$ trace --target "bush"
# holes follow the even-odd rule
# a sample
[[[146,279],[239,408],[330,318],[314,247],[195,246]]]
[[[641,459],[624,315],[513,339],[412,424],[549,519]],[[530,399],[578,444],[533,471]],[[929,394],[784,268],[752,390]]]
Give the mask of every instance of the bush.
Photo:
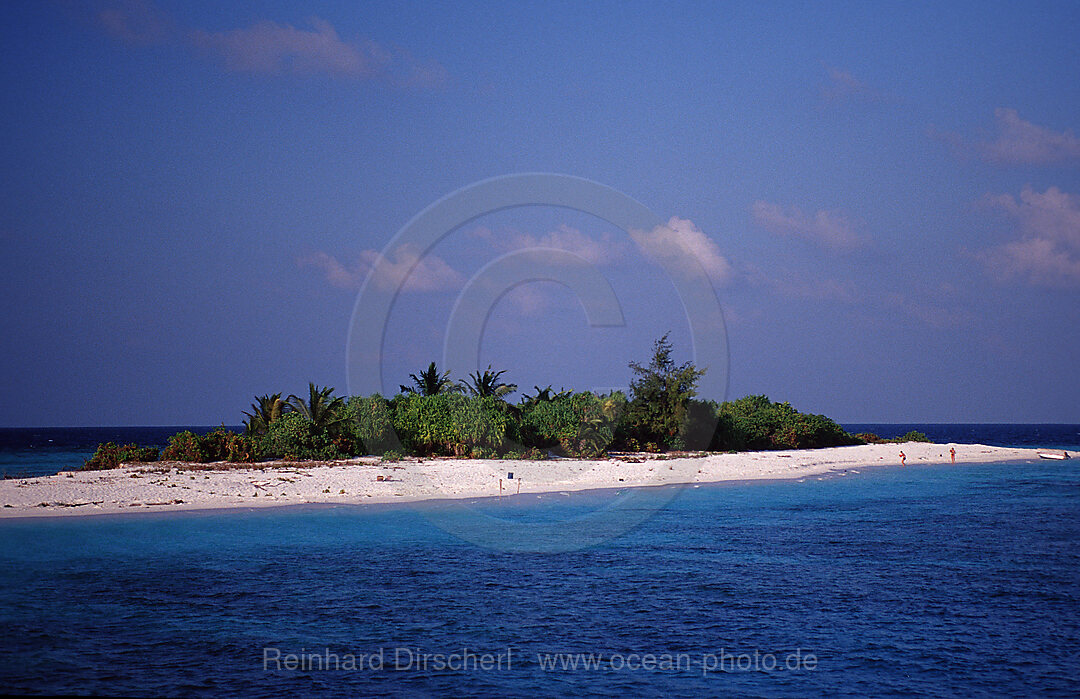
[[[293,412],[282,416],[269,425],[266,433],[258,440],[258,452],[264,457],[291,460],[331,460],[341,458],[342,454],[334,445],[325,429],[319,428],[301,414]]]
[[[686,416],[679,434],[683,448],[695,451],[715,450],[717,445],[717,430],[719,419],[719,405],[712,401],[702,401],[690,399],[686,407]]]
[[[636,377],[630,385],[634,397],[630,403],[627,418],[628,436],[640,442],[653,442],[668,448],[675,446],[683,447],[685,439],[680,433],[686,426],[688,402],[696,395],[696,385],[706,370],[699,370],[691,363],[676,364],[671,357],[673,350],[666,334],[655,342],[652,360],[647,367],[634,362],[629,365]]]
[[[200,463],[209,463],[222,461],[235,462],[254,462],[258,460],[258,444],[255,437],[245,434],[237,434],[221,426],[206,434],[201,436],[189,431],[183,431],[170,437],[169,444],[161,454],[161,460]]]
[[[452,450],[457,453],[467,450],[474,451],[478,449],[488,458],[495,456],[497,451],[503,449],[510,421],[508,406],[497,396],[469,397],[451,394],[445,396],[451,406],[450,416],[453,436]]]
[[[726,402],[720,406],[716,438],[713,447],[724,450],[753,450],[817,448],[855,444],[859,442],[826,416],[800,413],[787,402],[773,403],[764,395],[745,397],[732,402]]]
[[[511,421],[509,407],[498,398],[491,396],[480,397],[446,393],[433,395],[401,394],[393,400],[392,427],[406,452],[424,455],[468,455],[475,447],[495,451],[503,449]]]
[[[454,437],[453,426],[451,422],[451,408],[446,394],[439,394],[428,396],[413,394],[395,396],[392,405],[392,426],[405,452],[422,455],[441,454],[451,454]]]
[[[597,457],[613,443],[617,420],[625,404],[625,395],[615,394],[602,398],[590,392],[583,392],[575,394],[560,395],[550,400],[537,401],[521,407],[520,432],[523,445],[527,448],[549,449],[556,447],[566,455],[580,457]]]
[[[369,397],[355,396],[349,399],[343,408],[341,421],[336,426],[334,441],[340,451],[353,455],[367,454],[381,455],[392,449],[400,450],[401,446],[395,434],[392,418],[393,410],[390,403],[378,393]]]
[[[362,412],[358,415],[359,427],[359,436],[367,452],[374,454],[384,453],[391,448],[401,449],[400,441],[394,431],[393,422],[393,413],[389,402],[380,395],[376,394],[364,400]]]
[[[338,412],[338,418],[333,424],[332,429],[328,431],[332,443],[339,452],[351,456],[359,455],[364,453],[364,445],[360,436],[359,423],[360,413],[363,407],[363,397],[354,397],[343,403]]]
[[[520,440],[523,446],[545,449],[558,445],[561,440],[571,438],[576,435],[578,422],[567,396],[551,400],[541,401],[521,408],[519,427]]]
[[[908,442],[932,442],[924,433],[916,431],[911,431],[901,436],[885,439],[873,433],[860,433],[855,435],[854,439],[870,444],[896,444]]]
[[[161,453],[161,461],[180,461],[205,463],[211,460],[204,447],[203,440],[193,432],[185,430],[169,437],[169,444]]]
[[[231,462],[246,463],[258,462],[259,456],[258,441],[250,435],[231,433],[231,431],[228,435],[224,460]]]
[[[222,426],[199,438],[199,442],[204,458],[204,462],[214,462],[227,460],[229,452],[229,438],[232,433],[228,431]]]
[[[796,432],[795,448],[821,448],[835,446],[845,446],[859,443],[839,425],[826,416],[818,414],[801,414]]]
[[[502,454],[500,458],[507,460],[544,460],[547,454],[536,448],[530,448],[528,449],[507,451],[506,453]]]
[[[120,446],[112,442],[100,443],[92,457],[86,461],[80,469],[85,471],[114,469],[123,463],[139,463],[156,461],[159,456],[159,449],[151,447],[140,447],[133,443],[128,445]]]

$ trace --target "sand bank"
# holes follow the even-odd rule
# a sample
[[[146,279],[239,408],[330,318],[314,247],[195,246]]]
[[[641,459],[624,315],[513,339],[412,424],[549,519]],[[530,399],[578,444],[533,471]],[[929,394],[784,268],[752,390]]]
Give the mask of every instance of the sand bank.
[[[750,452],[671,458],[665,455],[623,454],[600,460],[549,459],[540,461],[437,459],[404,459],[399,462],[383,462],[373,457],[323,463],[276,463],[234,469],[222,464],[196,467],[172,463],[135,464],[108,471],[61,473],[54,476],[0,480],[0,518],[262,507],[321,503],[359,504],[484,497],[515,494],[763,479],[796,479],[878,466],[899,466],[901,450],[910,464],[951,464],[950,448],[956,448],[956,464],[1038,459],[1036,450],[994,447],[981,445],[906,443],[773,452]]]

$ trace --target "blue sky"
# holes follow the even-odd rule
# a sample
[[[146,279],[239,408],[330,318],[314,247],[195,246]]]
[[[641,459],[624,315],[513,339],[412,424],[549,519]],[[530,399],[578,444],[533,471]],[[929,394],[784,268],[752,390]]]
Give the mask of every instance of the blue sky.
[[[452,231],[422,258],[391,250],[388,259],[412,270],[389,321],[381,374],[389,390],[441,354],[448,315],[463,286],[490,261],[521,247],[554,246],[579,254],[607,278],[625,310],[625,327],[590,328],[573,293],[549,281],[520,286],[497,303],[487,325],[480,357],[522,386],[625,387],[629,360],[645,360],[653,339],[670,330],[681,358],[689,358],[689,333],[678,295],[656,258],[672,245],[702,260],[724,310],[730,354],[728,398],[757,392],[843,421],[1080,422],[1080,41],[1080,3],[421,3],[151,2],[84,2],[0,4],[3,50],[0,155],[3,320],[0,425],[236,424],[255,393],[304,391],[309,380],[346,391],[346,339],[359,287],[396,231],[431,203],[476,181],[521,172],[563,173],[600,182],[638,200],[668,224],[639,240],[591,215],[549,206],[495,212]],[[459,378],[474,367],[450,367]]]

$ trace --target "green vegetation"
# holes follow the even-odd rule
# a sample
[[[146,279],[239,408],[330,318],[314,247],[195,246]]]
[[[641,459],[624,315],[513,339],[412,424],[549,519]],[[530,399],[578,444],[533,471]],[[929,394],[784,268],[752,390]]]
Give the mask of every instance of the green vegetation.
[[[515,404],[507,403],[507,396],[518,388],[502,379],[506,371],[489,368],[471,374],[466,382],[456,383],[433,362],[417,374],[409,374],[413,385],[401,385],[398,396],[336,396],[333,388],[310,384],[307,399],[292,395],[283,400],[281,392],[256,396],[239,435],[222,426],[202,436],[186,431],[173,435],[159,456],[162,461],[253,463],[268,460],[331,460],[373,453],[393,462],[406,455],[540,459],[550,453],[583,458],[598,457],[609,451],[728,451],[811,448],[890,441],[928,441],[922,433],[912,432],[894,440],[883,440],[872,434],[850,435],[826,416],[801,413],[787,403],[774,403],[761,394],[723,403],[696,399],[697,385],[705,371],[688,362],[676,364],[667,334],[655,342],[649,365],[630,362],[632,378],[629,395],[619,391],[602,395],[538,387]],[[114,468],[121,463],[157,460],[158,449],[102,444],[82,468],[89,470]]]
[[[157,460],[159,455],[158,449],[150,447],[139,447],[135,444],[120,446],[112,442],[100,444],[91,458],[86,461],[80,470],[103,470],[116,468],[122,463],[148,462]]]
[[[393,420],[394,408],[383,396],[376,394],[368,398],[360,397],[350,398],[346,406],[346,424],[353,427],[353,436],[358,445],[356,453],[365,452],[376,455],[383,455],[392,450],[400,451],[399,439],[395,434]]]
[[[301,416],[313,425],[316,430],[331,432],[337,428],[341,418],[341,412],[344,405],[344,399],[340,397],[335,397],[333,388],[321,388],[313,383],[309,383],[309,398],[306,402],[301,398],[295,395],[290,395],[287,402],[293,413]]]
[[[428,396],[409,394],[400,395],[391,402],[393,428],[404,450],[412,454],[468,456],[499,450],[505,441],[510,420],[510,412],[504,402],[493,396],[467,396],[450,393]]]
[[[409,374],[414,386],[400,385],[400,393],[415,394],[426,396],[437,395],[443,393],[454,393],[462,391],[462,386],[451,380],[449,371],[439,373],[435,362],[431,362],[426,370],[421,371],[419,375],[415,374]]]
[[[519,407],[518,435],[521,444],[527,448],[557,451],[564,455],[580,457],[598,457],[614,443],[620,415],[625,413],[626,399],[621,392],[602,397],[588,392],[572,393],[563,391],[551,397],[549,390],[538,390],[537,396],[525,399]]]
[[[628,432],[630,437],[640,443],[655,443],[665,449],[684,449],[686,445],[682,433],[686,420],[689,401],[696,395],[697,382],[706,373],[687,362],[677,366],[671,357],[673,350],[666,334],[655,342],[653,356],[648,367],[632,362],[628,365],[636,377],[630,384],[633,398],[628,407]]]
[[[270,395],[256,396],[256,402],[251,405],[252,413],[242,413],[248,418],[244,422],[246,435],[261,435],[266,433],[269,425],[289,409],[288,404],[281,399],[281,392]]]
[[[772,403],[765,395],[746,397],[720,405],[718,433],[720,443],[730,450],[797,449],[856,444],[861,443],[846,432],[837,424],[825,416],[799,413],[788,402]]]
[[[860,433],[853,436],[860,443],[868,443],[872,444],[885,443],[926,442],[932,442],[924,433],[916,431],[910,431],[903,435],[892,438],[882,438],[873,433]]]
[[[197,435],[189,431],[184,431],[170,437],[168,446],[161,452],[160,460],[205,463],[221,461],[245,463],[256,462],[259,455],[258,442],[253,436],[233,433],[222,426],[205,435]]]
[[[502,397],[517,390],[517,385],[502,382],[500,378],[505,370],[494,372],[490,365],[482,374],[478,371],[470,375],[468,382],[464,383],[463,387],[474,396],[483,397]]]

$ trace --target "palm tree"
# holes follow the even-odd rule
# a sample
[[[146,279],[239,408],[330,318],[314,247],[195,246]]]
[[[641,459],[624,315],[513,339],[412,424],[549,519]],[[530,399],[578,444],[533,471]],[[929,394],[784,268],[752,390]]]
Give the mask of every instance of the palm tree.
[[[251,435],[265,433],[271,423],[277,419],[284,413],[289,411],[289,405],[281,399],[281,392],[270,395],[255,396],[255,402],[251,406],[252,413],[242,412],[248,419],[244,421],[245,433]]]
[[[431,362],[426,370],[420,372],[419,376],[415,374],[409,374],[415,386],[398,385],[401,392],[426,396],[436,395],[442,393],[454,393],[462,391],[461,387],[449,378],[450,374],[449,370],[440,374],[435,362]]]
[[[469,381],[461,385],[474,396],[483,397],[489,396],[501,398],[507,394],[517,390],[517,385],[505,383],[499,380],[505,369],[497,372],[492,371],[490,364],[482,374],[478,371],[469,375]]]
[[[531,396],[527,395],[523,395],[520,402],[523,407],[528,407],[543,402],[548,402],[562,399],[573,394],[573,392],[564,389],[554,394],[552,392],[552,386],[550,385],[542,389],[538,386],[533,385],[537,395]]]
[[[321,388],[313,383],[309,383],[309,398],[307,402],[295,395],[289,395],[288,404],[293,410],[311,421],[316,428],[329,429],[342,419],[340,414],[344,404],[344,398],[332,396],[335,389],[330,387]]]

